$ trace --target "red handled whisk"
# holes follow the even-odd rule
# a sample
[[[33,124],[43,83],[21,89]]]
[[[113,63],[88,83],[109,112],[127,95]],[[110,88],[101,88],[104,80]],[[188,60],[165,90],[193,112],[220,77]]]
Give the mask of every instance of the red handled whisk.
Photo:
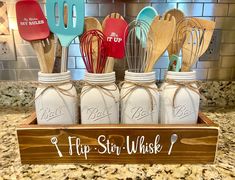
[[[90,73],[102,73],[105,67],[106,61],[107,61],[108,51],[108,44],[105,36],[101,31],[97,30],[92,30],[85,32],[80,39],[80,47],[83,60],[87,70]]]

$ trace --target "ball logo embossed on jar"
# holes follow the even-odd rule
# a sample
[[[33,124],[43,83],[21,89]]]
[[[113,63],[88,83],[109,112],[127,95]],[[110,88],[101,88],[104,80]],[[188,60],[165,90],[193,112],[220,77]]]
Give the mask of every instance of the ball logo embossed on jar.
[[[187,106],[186,104],[182,104],[184,105],[179,105],[175,107],[174,108],[174,113],[175,117],[177,117],[179,119],[187,118],[189,116],[193,113]]]
[[[199,107],[200,97],[199,92],[197,86],[195,82],[196,76],[196,72],[192,71],[193,72],[178,72],[168,71],[166,75],[166,80],[162,85],[161,90],[161,123],[166,124],[195,124],[197,123]]]
[[[84,124],[118,124],[119,122],[119,90],[116,85],[115,82],[115,72],[97,74],[99,73],[90,73],[86,72],[84,81],[85,79],[84,85],[81,92],[81,123]]]
[[[125,80],[121,89],[121,115],[122,115],[121,119],[122,123],[127,124],[158,124],[159,99],[159,94],[158,89],[155,83],[155,72],[145,73],[135,73],[126,71],[125,74]]]
[[[55,108],[48,107],[44,108],[43,108],[39,110],[39,117],[43,120],[48,122],[56,118],[63,116],[65,113],[64,114],[65,108],[65,106],[59,106]]]
[[[75,88],[70,81],[71,77],[69,70],[68,72],[58,73],[43,73],[39,72],[38,74],[39,80],[39,84],[35,96],[35,104],[37,119],[38,124],[76,124],[78,121],[78,102],[77,93]]]
[[[87,108],[86,113],[87,111],[88,117],[88,119],[92,121],[97,121],[103,118],[105,118],[111,116],[112,113],[110,111],[112,108],[112,106],[108,107],[107,106],[107,111],[105,108],[103,109],[96,107],[91,107]]]

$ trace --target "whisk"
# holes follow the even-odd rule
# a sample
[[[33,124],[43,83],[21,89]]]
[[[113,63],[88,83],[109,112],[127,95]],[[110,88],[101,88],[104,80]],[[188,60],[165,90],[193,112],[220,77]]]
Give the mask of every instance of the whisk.
[[[128,70],[131,72],[141,73],[144,72],[147,64],[147,59],[151,56],[152,48],[152,43],[151,39],[148,39],[148,44],[146,44],[146,41],[148,37],[148,33],[150,29],[150,25],[146,22],[142,20],[135,20],[130,23],[129,24],[125,31],[125,35],[126,39],[124,42],[126,42],[125,51],[128,66]],[[137,38],[137,34],[138,32],[138,36]]]
[[[200,55],[203,48],[204,42],[204,33],[205,31],[200,24],[200,23],[195,20],[190,18],[191,19],[187,19],[187,28],[184,28],[184,30],[186,34],[185,40],[182,49],[182,66],[181,71],[185,72],[189,71],[198,59],[199,55]]]
[[[100,31],[98,30],[91,30],[86,32],[85,32],[80,39],[80,44],[81,54],[85,65],[88,72],[91,73],[102,73],[105,66],[107,60],[108,46],[105,35]]]

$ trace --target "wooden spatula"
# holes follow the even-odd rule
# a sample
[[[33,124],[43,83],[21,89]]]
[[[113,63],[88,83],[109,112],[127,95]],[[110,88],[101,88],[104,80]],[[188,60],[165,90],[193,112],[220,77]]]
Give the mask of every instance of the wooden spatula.
[[[147,65],[145,71],[146,72],[151,72],[155,64],[160,57],[164,52],[170,43],[174,34],[175,30],[176,22],[174,17],[169,14],[161,18],[160,16],[155,17],[150,27],[150,30],[148,34],[147,45],[147,50],[150,46],[151,47],[150,43],[151,41],[151,45],[153,41],[152,49],[150,57],[147,61]]]
[[[197,18],[191,18],[188,22],[188,27],[187,38],[183,46],[183,59],[181,71],[185,72],[189,71],[199,58],[207,49],[210,43],[213,33],[215,26],[215,22]]]
[[[215,28],[215,22],[213,21],[197,18],[191,18],[198,23],[195,24],[197,24],[196,28],[202,31],[203,31],[203,43],[201,43],[200,48],[200,54],[199,52],[198,57],[202,56],[208,48],[209,45]]]

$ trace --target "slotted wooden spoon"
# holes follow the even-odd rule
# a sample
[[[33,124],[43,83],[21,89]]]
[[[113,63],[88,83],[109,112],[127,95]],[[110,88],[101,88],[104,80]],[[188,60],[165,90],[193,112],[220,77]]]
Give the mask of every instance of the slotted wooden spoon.
[[[146,72],[151,72],[155,64],[160,57],[164,52],[170,43],[174,34],[175,30],[176,22],[174,17],[169,14],[161,18],[160,16],[155,17],[151,25],[150,29],[151,29],[148,34],[147,45],[147,49],[152,46],[152,52],[149,59],[147,61],[147,65],[145,71]],[[150,41],[152,43],[153,41],[153,45],[150,45]]]

